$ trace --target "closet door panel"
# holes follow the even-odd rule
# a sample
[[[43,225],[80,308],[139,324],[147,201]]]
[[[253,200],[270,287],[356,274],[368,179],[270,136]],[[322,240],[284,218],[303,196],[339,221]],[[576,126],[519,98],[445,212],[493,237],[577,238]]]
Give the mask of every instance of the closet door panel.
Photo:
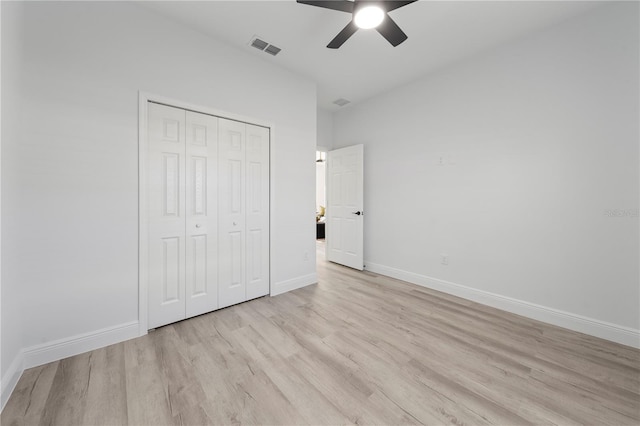
[[[149,328],[153,328],[180,320],[185,318],[185,195],[184,187],[185,177],[185,110],[150,103],[148,119],[149,162],[148,169],[149,253],[149,296],[148,300]]]
[[[245,175],[246,171],[245,150],[246,136],[244,123],[219,118],[218,144],[219,184],[218,211],[218,246],[219,278],[218,285],[219,307],[223,308],[246,300],[246,228]]]
[[[247,248],[246,252],[247,274],[247,299],[251,299],[269,294],[269,144],[270,138],[269,129],[253,125],[246,125],[246,216]]]
[[[269,293],[269,150],[270,129],[149,102],[148,107],[148,138],[149,146],[147,170],[148,202],[149,328],[157,327],[265,295]]]
[[[218,196],[217,163],[218,118],[209,115],[186,111],[186,179],[185,183],[186,221],[186,314],[187,318],[218,309],[217,266],[217,200]]]

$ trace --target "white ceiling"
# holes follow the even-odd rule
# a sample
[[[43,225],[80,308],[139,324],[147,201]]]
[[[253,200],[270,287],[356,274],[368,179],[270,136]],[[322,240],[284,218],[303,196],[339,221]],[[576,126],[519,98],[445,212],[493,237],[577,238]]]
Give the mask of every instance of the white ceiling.
[[[336,50],[326,48],[327,43],[352,19],[350,14],[296,3],[295,0],[282,0],[236,1],[142,1],[140,5],[243,50],[264,60],[281,66],[316,81],[318,90],[318,106],[331,111],[340,109],[331,102],[339,98],[345,98],[355,103],[409,82],[437,69],[477,54],[482,51],[582,13],[602,3],[591,1],[443,1],[422,0],[391,12],[390,15],[408,36],[408,40],[394,48],[374,30],[360,30],[340,48]],[[248,45],[253,35],[257,35],[264,40],[283,49],[275,58]]]

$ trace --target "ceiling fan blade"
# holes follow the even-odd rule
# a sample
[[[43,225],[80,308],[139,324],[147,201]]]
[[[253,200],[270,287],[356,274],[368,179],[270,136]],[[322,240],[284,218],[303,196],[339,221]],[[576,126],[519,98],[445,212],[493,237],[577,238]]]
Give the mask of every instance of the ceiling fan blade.
[[[354,7],[354,2],[347,0],[297,0],[297,4],[298,3],[335,10],[351,13],[353,13]]]
[[[392,19],[387,15],[384,20],[376,29],[385,39],[395,47],[405,41],[408,37]]]
[[[382,5],[387,12],[392,11],[417,1],[418,0],[400,0],[396,1],[392,0],[386,0],[381,2]]]
[[[352,20],[327,46],[328,48],[335,49],[339,48],[345,42],[359,29]]]

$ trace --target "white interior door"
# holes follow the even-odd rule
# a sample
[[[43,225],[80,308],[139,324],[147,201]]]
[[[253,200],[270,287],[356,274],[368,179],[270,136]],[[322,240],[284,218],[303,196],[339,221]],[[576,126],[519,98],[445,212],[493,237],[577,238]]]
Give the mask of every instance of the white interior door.
[[[269,294],[269,148],[270,138],[269,129],[221,118],[219,122],[219,188],[221,195],[218,205],[219,222],[219,307],[221,308]]]
[[[247,124],[246,129],[246,230],[246,244],[247,256],[246,263],[247,273],[246,296],[247,300],[263,296],[269,293],[269,172],[270,131],[266,128]]]
[[[148,262],[149,268],[148,327],[152,328],[177,321],[185,318],[185,193],[184,189],[185,177],[185,111],[181,109],[150,103],[148,119],[149,164],[148,168],[149,236],[148,249],[149,257]]]
[[[217,267],[217,184],[217,147],[218,117],[186,111],[186,241],[186,285],[186,318],[212,311],[218,308]]]
[[[148,327],[153,328],[269,294],[269,169],[270,129],[148,102],[148,162],[147,166],[149,235],[148,243]]]
[[[223,119],[219,119],[219,182],[221,195],[218,202],[219,224],[219,304],[221,308],[235,304],[246,300],[246,271],[245,206],[246,191],[244,178],[246,171],[245,151],[246,139],[246,127],[244,123]]]
[[[328,168],[327,204],[326,215],[327,219],[326,230],[327,260],[360,270],[364,268],[363,254],[363,145],[355,145],[348,147],[330,151],[327,158]]]

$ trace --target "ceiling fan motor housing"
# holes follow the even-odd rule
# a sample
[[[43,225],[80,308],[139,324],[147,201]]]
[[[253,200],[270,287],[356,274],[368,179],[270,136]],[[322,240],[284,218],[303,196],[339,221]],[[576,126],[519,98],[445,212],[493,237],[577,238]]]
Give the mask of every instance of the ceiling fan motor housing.
[[[348,0],[297,0],[298,3],[344,12],[352,14],[352,19],[326,47],[336,49],[346,42],[359,28],[369,29],[374,27],[394,48],[409,38],[387,13],[416,1],[416,0],[379,1],[359,0],[352,1]],[[371,8],[371,16],[367,20],[363,15],[362,20],[359,12],[364,12],[367,8]]]

